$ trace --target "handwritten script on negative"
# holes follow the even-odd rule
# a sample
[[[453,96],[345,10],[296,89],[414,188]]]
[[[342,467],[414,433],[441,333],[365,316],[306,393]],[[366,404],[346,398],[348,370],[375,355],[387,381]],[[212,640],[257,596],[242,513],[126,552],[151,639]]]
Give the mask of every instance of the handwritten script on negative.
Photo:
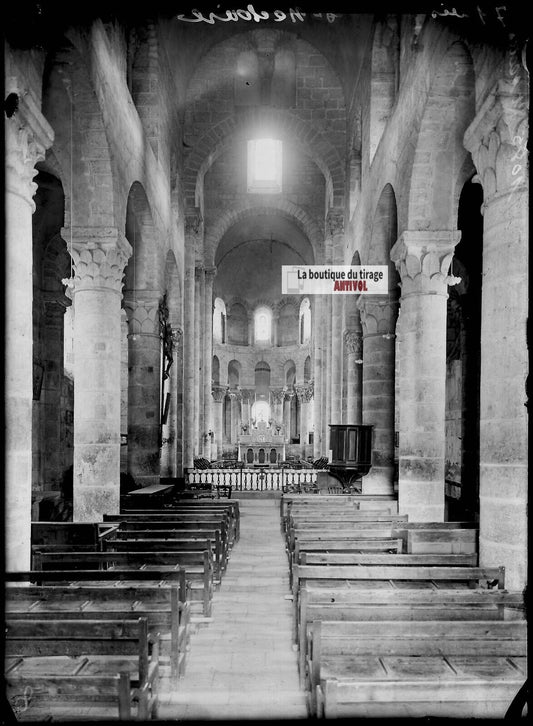
[[[294,8],[290,8],[287,12],[280,10],[273,10],[272,12],[262,11],[256,11],[253,5],[249,4],[246,9],[226,10],[222,12],[225,14],[217,14],[213,12],[205,15],[199,10],[193,9],[189,12],[193,17],[187,17],[183,14],[176,15],[177,19],[183,22],[194,23],[204,22],[213,25],[216,21],[223,22],[236,22],[240,20],[259,22],[272,19],[276,22],[281,22],[288,19],[293,22],[303,22],[307,14],[300,11],[298,7]],[[339,15],[334,13],[312,13],[309,17],[318,18],[325,16],[328,23],[333,23]]]

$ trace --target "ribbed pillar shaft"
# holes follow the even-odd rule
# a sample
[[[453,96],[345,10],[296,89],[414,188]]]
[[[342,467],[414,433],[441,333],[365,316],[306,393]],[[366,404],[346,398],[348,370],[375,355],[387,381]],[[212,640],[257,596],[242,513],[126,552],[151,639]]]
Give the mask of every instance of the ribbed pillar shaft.
[[[212,454],[213,458],[218,459],[222,458],[223,444],[223,405],[226,392],[226,387],[218,386],[212,386],[213,410],[213,423],[215,438],[213,444]]]
[[[389,303],[388,299],[378,300],[374,295],[371,300],[367,297],[361,296],[360,305],[363,334],[363,367],[362,376],[363,424],[373,426],[372,465],[371,470],[362,480],[363,493],[378,493],[389,494],[393,493],[394,467],[394,429],[395,339],[394,335],[397,305]]]
[[[324,313],[324,320],[325,326],[323,329],[323,333],[325,340],[325,346],[324,357],[325,365],[323,369],[323,385],[325,392],[325,407],[323,413],[323,430],[322,434],[323,440],[323,446],[325,454],[329,456],[330,444],[329,423],[331,423],[331,382],[332,360],[332,336],[331,313],[332,307],[331,302],[331,296],[325,296]]]
[[[4,277],[5,321],[4,333],[5,435],[4,449],[5,503],[5,564],[8,571],[29,570],[31,556],[32,446],[33,354],[32,348],[33,336],[32,215],[35,209],[33,198],[37,187],[32,180],[36,173],[35,164],[44,158],[44,152],[52,143],[54,133],[40,112],[39,105],[30,94],[19,94],[16,79],[9,70],[6,77],[5,98],[12,92],[18,95],[18,108],[11,118],[4,117],[6,170],[5,177],[5,273]]]
[[[455,278],[448,277],[453,251],[460,237],[459,231],[405,231],[391,250],[391,257],[400,273],[402,286],[401,307],[401,337],[399,346],[400,408],[399,465],[399,511],[418,521],[442,521],[444,517],[445,392],[446,368],[446,346],[447,286],[456,282]]]
[[[501,80],[489,96],[465,135],[465,145],[471,152],[483,187],[485,202],[483,206],[484,221],[480,393],[480,507],[479,533],[480,564],[485,565],[505,565],[507,588],[522,589],[527,582],[528,434],[526,379],[528,372],[527,324],[528,314],[528,222],[527,113],[528,85],[516,50],[511,50],[508,60],[513,82]]]

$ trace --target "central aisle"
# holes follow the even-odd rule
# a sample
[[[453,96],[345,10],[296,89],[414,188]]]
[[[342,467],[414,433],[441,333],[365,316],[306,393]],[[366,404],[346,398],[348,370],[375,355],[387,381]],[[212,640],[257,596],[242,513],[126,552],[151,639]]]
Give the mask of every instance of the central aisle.
[[[241,524],[240,541],[234,546],[220,589],[214,593],[211,622],[192,635],[185,676],[181,679],[175,693],[160,692],[161,703],[159,719],[288,719],[307,718],[305,696],[298,683],[297,658],[291,643],[291,605],[287,561],[280,529],[279,500],[271,499],[240,499]]]

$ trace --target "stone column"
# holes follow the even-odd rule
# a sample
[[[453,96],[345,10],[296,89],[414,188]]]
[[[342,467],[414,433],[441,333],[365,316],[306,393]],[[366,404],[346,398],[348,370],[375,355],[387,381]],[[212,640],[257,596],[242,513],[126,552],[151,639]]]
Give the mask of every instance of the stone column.
[[[241,395],[243,404],[242,413],[242,424],[251,427],[251,403],[254,397],[254,390],[248,389],[241,389]]]
[[[323,369],[323,388],[325,392],[324,401],[325,407],[323,411],[323,430],[322,434],[324,453],[329,459],[330,443],[330,431],[329,426],[331,420],[332,364],[332,347],[333,343],[332,332],[332,296],[326,296],[324,316],[325,320],[325,331],[324,329],[325,346],[324,357],[325,365]]]
[[[339,424],[342,422],[342,365],[343,357],[342,334],[342,296],[338,295],[331,295],[331,302],[332,311],[331,330],[331,418],[330,423]]]
[[[285,433],[286,440],[291,444],[291,406],[292,398],[294,394],[292,391],[287,391],[284,398],[283,403],[283,422]]]
[[[399,459],[399,512],[408,514],[413,521],[442,521],[444,517],[445,392],[446,366],[446,343],[447,287],[459,280],[448,275],[454,249],[460,238],[459,231],[405,231],[390,251],[401,278],[401,341],[399,346],[400,408]]]
[[[527,108],[528,88],[516,52],[513,48],[508,58],[510,79],[500,81],[487,98],[465,135],[465,146],[471,151],[484,191],[483,285],[482,290],[480,405],[480,564],[485,565],[506,565],[506,586],[510,589],[522,589],[527,581],[528,426],[526,382],[528,373],[528,353],[526,333],[528,313],[528,187],[527,148],[528,122]]]
[[[214,400],[213,423],[215,438],[214,440],[212,453],[215,459],[219,459],[222,458],[223,445],[223,403],[227,390],[227,386],[222,386],[214,385],[212,388],[212,396]]]
[[[172,351],[173,361],[169,371],[169,379],[166,389],[170,396],[170,402],[167,421],[163,428],[163,436],[161,454],[161,476],[173,477],[182,476],[182,367],[182,328],[175,325],[171,327]]]
[[[203,382],[204,390],[203,396],[204,406],[204,424],[205,432],[213,431],[213,414],[212,405],[213,401],[211,393],[212,385],[213,327],[213,285],[216,272],[216,267],[211,267],[204,270],[204,283],[205,287],[204,292],[204,322],[202,328],[204,362],[203,366],[204,372]],[[216,458],[216,450],[215,440],[209,436],[204,449],[204,456],[209,459]],[[215,450],[214,456],[212,449]]]
[[[204,391],[203,387],[204,373],[204,363],[202,327],[204,320],[204,304],[205,280],[203,267],[197,262],[195,272],[195,366],[194,370],[195,376],[195,427],[196,437],[195,452],[199,455],[203,456],[205,427],[203,403],[203,399]]]
[[[390,302],[387,297],[375,296],[360,296],[358,304],[361,314],[363,334],[362,417],[364,425],[373,425],[372,462],[371,470],[362,480],[362,490],[364,494],[376,493],[391,494],[394,489],[394,446],[395,378],[395,327],[398,303]]]
[[[78,228],[63,230],[62,237],[73,241],[70,250],[73,260],[73,279],[68,282],[72,289],[74,312],[74,484],[73,521],[102,521],[103,513],[118,513],[120,489],[120,436],[121,310],[122,281],[125,265],[132,249],[125,237],[115,228]]]
[[[346,419],[345,423],[350,424],[362,424],[362,355],[363,351],[362,334],[363,333],[351,330],[345,331],[344,340],[346,352],[347,369],[346,373],[347,381],[346,396],[347,396]]]
[[[302,455],[305,459],[306,451],[306,446],[308,446],[309,416],[309,405],[312,398],[312,388],[307,384],[300,384],[295,387],[295,391],[300,405],[300,443],[302,447]]]
[[[197,429],[195,425],[195,410],[194,406],[195,398],[195,270],[196,248],[200,245],[203,232],[203,223],[199,209],[193,209],[186,215],[185,224],[185,257],[183,310],[184,320],[183,353],[183,389],[184,393],[183,408],[183,468],[193,468],[194,448]]]
[[[5,563],[7,571],[30,570],[31,547],[30,543],[32,487],[32,423],[33,377],[32,324],[33,276],[32,214],[35,210],[33,199],[37,186],[32,180],[36,173],[35,164],[44,158],[44,152],[53,142],[53,131],[40,112],[40,106],[30,93],[21,93],[14,77],[7,76],[4,96],[17,101],[13,115],[4,117],[5,135],[5,274],[4,278],[5,322],[4,332],[5,338],[5,443]]]
[[[275,422],[283,425],[283,401],[285,394],[285,388],[271,388],[270,391],[272,400],[274,404],[272,415]]]
[[[125,300],[125,306],[128,316],[128,454],[128,470],[137,484],[143,487],[159,483],[160,473],[160,417],[161,395],[161,344],[159,314],[160,293],[156,290],[136,290],[128,292],[128,296]]]
[[[43,339],[43,353],[44,373],[41,396],[43,407],[44,438],[43,442],[45,454],[42,459],[42,466],[43,488],[47,490],[58,488],[61,483],[65,465],[62,416],[64,416],[61,401],[63,370],[64,336],[64,318],[66,306],[70,306],[71,302],[66,296],[58,292],[42,292],[45,304]]]
[[[322,296],[315,296],[316,302],[313,309],[313,322],[314,360],[313,371],[314,369],[314,388],[313,411],[314,436],[313,441],[313,458],[318,459],[323,455],[322,442],[322,403],[323,393],[322,382],[323,356],[323,328],[321,327],[322,311]]]

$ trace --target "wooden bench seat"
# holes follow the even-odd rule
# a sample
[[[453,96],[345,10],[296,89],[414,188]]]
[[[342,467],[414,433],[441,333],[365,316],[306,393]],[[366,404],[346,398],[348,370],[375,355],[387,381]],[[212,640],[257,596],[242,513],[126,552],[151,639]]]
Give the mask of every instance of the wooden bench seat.
[[[155,528],[202,529],[219,529],[230,550],[237,538],[237,523],[228,512],[209,513],[191,512],[167,514],[136,514],[104,515],[104,521],[110,524],[129,525],[143,525],[149,528]]]
[[[22,693],[29,688],[32,702],[39,701],[44,707],[73,702],[73,716],[81,704],[92,706],[113,705],[120,720],[131,720],[136,713],[138,720],[157,718],[159,665],[159,635],[149,632],[147,618],[115,620],[24,619],[9,616],[5,621],[5,678],[8,696]]]
[[[165,516],[169,514],[184,512],[228,512],[234,523],[236,534],[236,540],[238,541],[240,534],[240,510],[238,500],[226,501],[222,502],[185,499],[178,499],[174,500],[171,504],[167,504],[161,509],[132,507],[124,509],[122,513],[128,517],[133,516],[151,517],[161,515]]]
[[[472,522],[406,522],[396,525],[392,523],[379,522],[365,523],[353,523],[350,527],[309,527],[297,525],[289,530],[287,538],[287,547],[290,553],[294,551],[296,541],[302,542],[332,540],[349,540],[355,537],[362,539],[381,538],[401,538],[403,542],[402,550],[409,553],[409,532],[439,532],[440,552],[449,552],[470,554],[478,551],[478,529]],[[434,551],[431,547],[426,550],[422,545],[417,548],[417,552]],[[447,548],[443,545],[447,542]]]
[[[167,539],[174,542],[209,539],[212,547],[215,566],[215,579],[220,580],[226,570],[230,552],[230,544],[222,529],[214,528],[204,528],[200,529],[186,528],[181,528],[179,524],[173,527],[171,523],[164,526],[152,525],[152,523],[146,524],[139,522],[120,522],[114,536],[106,539],[102,549],[113,549],[117,540],[125,539],[129,540],[138,539],[146,540],[151,539]]]
[[[526,621],[381,621],[378,629],[373,621],[346,622],[316,621],[311,624],[308,646],[308,670],[312,714],[329,717],[370,715],[383,716],[393,702],[397,708],[404,706],[408,715],[427,716],[457,716],[459,707],[463,717],[489,715],[501,718],[516,692],[525,681]]]
[[[523,609],[523,597],[521,593],[486,589],[466,590],[341,590],[333,588],[315,589],[311,586],[300,589],[298,614],[294,629],[298,648],[298,658],[301,686],[305,687],[308,631],[311,623],[318,620],[367,621],[398,620],[484,620],[523,619],[525,615]]]
[[[335,494],[331,495],[323,494],[315,494],[311,495],[301,494],[284,494],[280,498],[280,517],[285,516],[292,505],[295,504],[299,506],[309,505],[312,507],[321,507],[331,503],[338,506],[342,504],[357,506],[360,510],[367,508],[388,510],[392,513],[397,512],[397,496],[393,494],[390,495],[386,494],[381,495],[377,494],[368,495],[362,494]]]
[[[163,587],[144,586],[119,588],[107,587],[43,585],[27,587],[9,584],[5,587],[5,611],[8,617],[52,619],[61,617],[67,619],[118,619],[146,617],[149,630],[160,633],[160,653],[162,666],[168,664],[171,678],[174,682],[185,672],[186,658],[190,637],[190,601],[180,602],[178,585]]]
[[[135,551],[115,552],[111,551],[101,552],[85,552],[81,553],[73,551],[57,552],[34,552],[34,570],[59,570],[64,569],[79,571],[95,569],[99,571],[112,571],[128,569],[160,572],[165,569],[175,570],[182,569],[189,584],[191,606],[200,605],[204,617],[210,617],[213,592],[213,561],[211,548],[197,551]]]

